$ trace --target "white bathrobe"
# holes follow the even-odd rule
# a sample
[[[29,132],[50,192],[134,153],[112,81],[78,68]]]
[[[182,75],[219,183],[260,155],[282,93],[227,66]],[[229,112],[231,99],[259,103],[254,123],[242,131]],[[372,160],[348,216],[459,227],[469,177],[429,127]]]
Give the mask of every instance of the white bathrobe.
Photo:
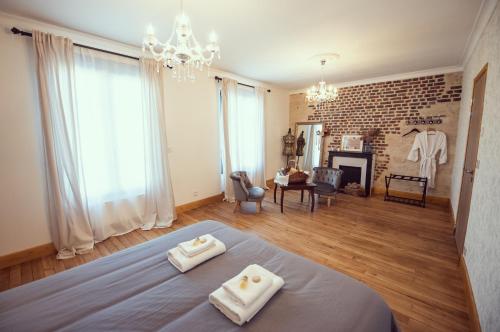
[[[440,150],[439,159],[439,164],[443,164],[447,162],[447,146],[446,135],[442,132],[438,131],[432,132],[424,131],[417,134],[410,152],[407,159],[412,161],[417,162],[419,157],[418,152],[420,149],[420,170],[419,177],[428,177],[428,188],[435,188],[436,160],[436,156]]]

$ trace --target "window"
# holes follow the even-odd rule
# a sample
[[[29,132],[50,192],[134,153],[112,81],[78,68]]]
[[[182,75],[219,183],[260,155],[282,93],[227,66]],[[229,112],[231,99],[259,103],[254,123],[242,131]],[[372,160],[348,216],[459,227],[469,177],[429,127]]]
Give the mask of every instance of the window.
[[[229,117],[230,139],[237,144],[231,144],[231,155],[234,161],[233,164],[237,165],[240,170],[247,170],[250,172],[256,168],[259,157],[259,152],[262,148],[262,133],[260,133],[261,121],[258,113],[256,95],[254,89],[241,85],[237,85],[237,114],[233,114]]]
[[[144,194],[145,188],[145,167],[143,121],[143,117],[141,105],[141,85],[139,69],[137,63],[111,61],[105,58],[99,58],[94,55],[88,56],[83,51],[76,54],[75,63],[76,90],[78,117],[78,124],[81,152],[81,175],[84,180],[86,194],[91,204],[93,200],[114,200]]]

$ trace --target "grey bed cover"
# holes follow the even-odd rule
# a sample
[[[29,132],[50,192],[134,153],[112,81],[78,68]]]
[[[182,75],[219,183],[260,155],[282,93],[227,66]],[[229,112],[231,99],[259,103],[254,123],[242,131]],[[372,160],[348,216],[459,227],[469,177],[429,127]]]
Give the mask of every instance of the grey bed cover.
[[[256,331],[399,331],[390,309],[379,295],[363,284],[345,275],[274,246],[254,235],[250,235],[215,221],[204,221],[98,260],[17,288],[0,293],[0,331],[235,331],[239,330]],[[250,322],[239,328],[208,302],[208,294],[251,263],[257,263],[285,279],[285,285]],[[228,252],[204,263],[184,274],[175,269],[166,258],[166,251],[181,242],[209,232],[225,243]]]

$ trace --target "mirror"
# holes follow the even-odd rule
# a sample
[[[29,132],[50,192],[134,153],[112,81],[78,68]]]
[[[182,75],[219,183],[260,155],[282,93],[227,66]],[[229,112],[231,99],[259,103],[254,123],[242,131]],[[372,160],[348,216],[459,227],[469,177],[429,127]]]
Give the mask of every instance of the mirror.
[[[312,172],[313,168],[321,165],[323,146],[322,147],[323,122],[297,122],[295,128],[295,134],[297,138],[296,152],[295,159],[300,170]],[[302,149],[300,145],[301,141],[300,136],[303,131],[303,138],[302,142],[304,144]]]

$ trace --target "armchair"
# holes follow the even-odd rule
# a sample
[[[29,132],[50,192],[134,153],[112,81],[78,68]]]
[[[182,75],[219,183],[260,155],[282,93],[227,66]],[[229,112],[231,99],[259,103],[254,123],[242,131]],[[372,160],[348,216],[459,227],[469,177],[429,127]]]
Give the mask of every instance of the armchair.
[[[316,194],[318,194],[318,200],[320,196],[327,196],[327,205],[330,206],[332,197],[335,197],[339,189],[341,183],[341,179],[343,171],[339,169],[324,167],[313,167],[313,183],[317,184],[315,191]]]
[[[250,181],[245,171],[238,171],[231,173],[230,177],[233,183],[234,192],[235,196],[236,204],[234,211],[235,213],[241,206],[241,202],[255,202],[257,212],[260,212],[262,204],[262,201],[265,195],[265,190],[262,188],[254,186]]]

